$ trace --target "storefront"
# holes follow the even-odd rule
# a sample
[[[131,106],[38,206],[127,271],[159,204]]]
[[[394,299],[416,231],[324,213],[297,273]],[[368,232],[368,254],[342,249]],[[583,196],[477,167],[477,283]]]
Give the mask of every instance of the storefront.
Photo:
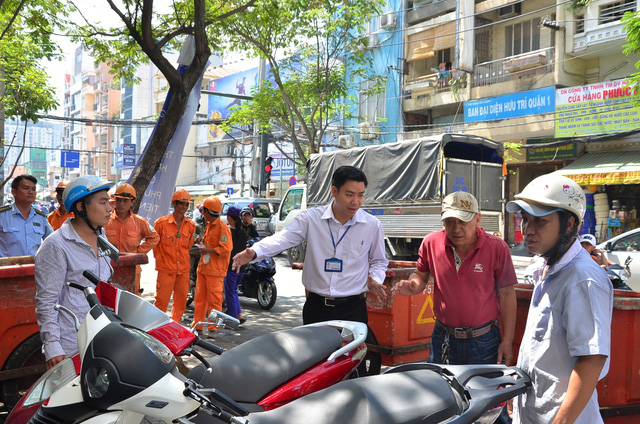
[[[592,152],[586,154],[571,164],[556,172],[572,179],[582,186],[587,194],[588,208],[585,217],[585,232],[592,232],[600,242],[634,228],[638,226],[638,211],[640,207],[640,151],[619,151],[615,152]]]

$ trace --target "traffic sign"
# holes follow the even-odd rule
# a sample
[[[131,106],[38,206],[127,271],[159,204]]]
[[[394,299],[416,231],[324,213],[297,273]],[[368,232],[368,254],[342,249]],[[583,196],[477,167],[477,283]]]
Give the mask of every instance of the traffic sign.
[[[61,167],[66,168],[79,168],[79,152],[69,151],[61,151]]]
[[[233,195],[234,191],[233,187],[228,187],[227,190],[227,195],[229,196]]]
[[[292,176],[289,180],[289,186],[292,186],[297,184],[297,181],[295,176]]]

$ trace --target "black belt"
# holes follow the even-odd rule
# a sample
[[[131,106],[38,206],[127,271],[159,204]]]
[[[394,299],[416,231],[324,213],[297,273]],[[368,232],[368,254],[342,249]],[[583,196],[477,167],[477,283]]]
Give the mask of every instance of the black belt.
[[[330,307],[340,306],[356,302],[363,299],[366,299],[366,292],[362,294],[343,297],[325,297],[312,292],[309,292],[308,298],[313,298],[320,301],[324,303],[325,306]]]
[[[447,326],[438,320],[436,320],[436,325],[443,329],[448,333],[453,336],[457,339],[469,339],[477,337],[486,334],[494,328],[499,326],[499,322],[496,318],[487,324],[477,327],[472,328],[468,327],[451,327]]]

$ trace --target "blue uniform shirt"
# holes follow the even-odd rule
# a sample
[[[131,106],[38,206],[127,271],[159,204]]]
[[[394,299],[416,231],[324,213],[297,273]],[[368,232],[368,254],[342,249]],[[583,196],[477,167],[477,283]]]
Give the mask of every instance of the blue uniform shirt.
[[[22,214],[14,203],[0,208],[0,253],[2,257],[35,255],[43,240],[54,231],[49,225],[45,214],[32,208],[26,221]]]

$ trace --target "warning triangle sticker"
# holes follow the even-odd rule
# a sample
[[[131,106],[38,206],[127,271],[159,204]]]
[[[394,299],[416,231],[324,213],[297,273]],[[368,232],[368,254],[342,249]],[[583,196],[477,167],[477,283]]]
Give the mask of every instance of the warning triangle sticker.
[[[417,324],[426,324],[435,322],[433,308],[433,299],[431,295],[428,295],[423,305],[419,315],[416,321]]]

